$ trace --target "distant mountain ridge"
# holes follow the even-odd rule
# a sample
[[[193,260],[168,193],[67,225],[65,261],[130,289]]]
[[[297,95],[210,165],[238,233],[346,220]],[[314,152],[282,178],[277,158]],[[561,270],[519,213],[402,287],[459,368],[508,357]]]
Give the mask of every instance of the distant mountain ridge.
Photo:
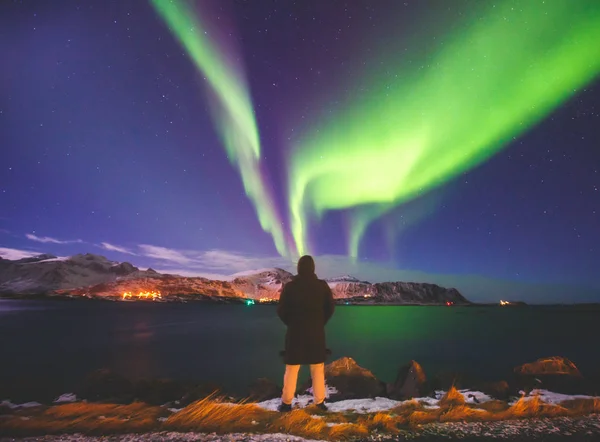
[[[135,300],[138,293],[154,293],[152,299],[163,301],[194,301],[241,302],[250,299],[262,302],[273,302],[278,299],[281,288],[293,278],[293,274],[281,268],[263,269],[238,273],[231,276],[229,281],[213,280],[201,277],[189,277],[159,273],[151,269],[141,270],[128,262],[113,262],[101,255],[81,254],[63,258],[45,254],[34,257],[15,260],[0,259],[0,296],[21,297],[33,296],[68,297],[75,298],[79,297],[112,300],[128,299]],[[449,289],[433,284],[398,282],[370,283],[347,275],[326,279],[330,286],[335,298],[342,302],[377,304],[466,304],[470,303],[455,289]]]

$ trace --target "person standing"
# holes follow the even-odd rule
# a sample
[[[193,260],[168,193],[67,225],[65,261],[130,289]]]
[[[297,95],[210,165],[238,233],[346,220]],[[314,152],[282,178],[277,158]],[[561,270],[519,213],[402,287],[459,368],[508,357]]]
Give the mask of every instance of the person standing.
[[[297,265],[298,274],[282,288],[277,310],[278,316],[287,327],[285,343],[284,361],[286,365],[283,384],[283,389],[279,411],[291,411],[291,406],[296,390],[298,375],[301,365],[309,365],[312,381],[314,404],[320,408],[326,410],[325,399],[326,394],[324,365],[327,355],[325,335],[325,325],[333,314],[335,306],[331,290],[326,281],[318,279],[315,273],[315,262],[311,256],[305,255],[300,258]]]

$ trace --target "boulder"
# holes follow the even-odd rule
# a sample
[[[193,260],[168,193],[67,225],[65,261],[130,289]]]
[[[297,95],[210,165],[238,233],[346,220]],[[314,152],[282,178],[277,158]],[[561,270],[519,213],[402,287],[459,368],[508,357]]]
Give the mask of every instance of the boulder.
[[[388,396],[393,399],[403,400],[418,397],[427,396],[430,392],[430,390],[425,373],[421,366],[418,362],[411,360],[409,363],[401,367],[398,373],[395,383],[389,384],[387,388]]]
[[[134,387],[131,381],[122,376],[107,369],[99,369],[89,374],[84,380],[76,392],[76,397],[92,401],[97,401],[117,403],[130,403],[134,398]]]
[[[589,382],[585,380],[578,369],[575,364],[566,358],[554,356],[555,357],[541,358],[536,361],[519,366],[514,369],[513,389],[517,392],[522,390],[528,393],[532,390],[539,388],[544,389],[558,393],[569,394],[584,394],[589,393],[590,387]]]
[[[282,388],[272,381],[266,378],[260,378],[253,382],[250,387],[249,398],[248,396],[249,401],[254,402],[260,402],[280,397],[282,392]]]
[[[578,377],[582,376],[575,364],[566,358],[555,356],[553,357],[545,358],[541,358],[534,362],[524,364],[515,368],[514,371],[517,375],[531,375],[535,376],[546,375],[566,375]]]
[[[329,387],[333,387],[338,391],[329,397],[329,401],[360,398],[369,398],[385,396],[386,392],[385,384],[376,378],[374,374],[368,370],[359,366],[352,358],[347,357],[343,357],[325,366],[325,372],[326,382]]]

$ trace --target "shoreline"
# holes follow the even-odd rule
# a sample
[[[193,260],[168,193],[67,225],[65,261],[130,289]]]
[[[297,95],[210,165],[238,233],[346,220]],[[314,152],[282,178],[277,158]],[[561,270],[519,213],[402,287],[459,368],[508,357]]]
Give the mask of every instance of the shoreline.
[[[200,294],[186,295],[171,295],[176,299],[168,300],[164,298],[160,300],[140,299],[125,299],[114,297],[42,294],[24,295],[0,294],[0,301],[6,300],[15,301],[47,301],[98,302],[140,304],[199,304],[203,303],[207,304],[228,305],[236,304],[243,305],[253,300],[252,307],[277,305],[278,300],[258,302],[253,298],[238,298],[218,297]],[[377,302],[368,301],[362,302],[344,298],[334,299],[337,306],[369,306],[373,307],[390,306],[425,307],[447,307],[451,308],[468,307],[496,307],[505,309],[549,307],[560,308],[571,308],[575,307],[582,308],[600,308],[600,303],[578,303],[520,304],[502,305],[498,303],[481,303],[473,302],[448,305],[444,303],[421,303]]]

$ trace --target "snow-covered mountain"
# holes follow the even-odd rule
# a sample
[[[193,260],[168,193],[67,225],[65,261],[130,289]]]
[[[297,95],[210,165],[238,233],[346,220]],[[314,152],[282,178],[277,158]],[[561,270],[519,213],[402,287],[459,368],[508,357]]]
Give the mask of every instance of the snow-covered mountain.
[[[233,279],[231,281],[232,285],[250,297],[256,299],[268,299],[275,300],[279,298],[280,291],[284,284],[290,281],[294,275],[289,272],[279,268],[273,268],[271,269],[262,269],[254,271],[243,272],[232,275]]]
[[[141,270],[127,262],[120,263],[111,261],[100,255],[86,254],[63,258],[50,255],[45,255],[13,261],[0,258],[0,295],[13,296],[41,295],[97,298],[115,300],[123,299],[127,300],[148,299],[164,301],[229,301],[253,299],[263,302],[276,301],[283,285],[293,278],[293,274],[280,268],[263,269],[234,274],[227,282],[199,277],[188,277],[158,273],[152,269]],[[371,283],[346,275],[326,280],[334,293],[334,298],[355,303],[384,304],[443,304],[449,302],[456,304],[469,303],[456,289],[448,289],[432,284],[400,282]]]
[[[127,262],[120,263],[111,261],[102,256],[90,254],[83,255],[79,254],[66,258],[59,258],[53,255],[44,255],[12,261],[0,258],[0,293],[7,294],[46,294],[54,291],[89,286],[106,282],[115,281],[120,278],[135,278],[142,277],[148,272],[142,271]]]

